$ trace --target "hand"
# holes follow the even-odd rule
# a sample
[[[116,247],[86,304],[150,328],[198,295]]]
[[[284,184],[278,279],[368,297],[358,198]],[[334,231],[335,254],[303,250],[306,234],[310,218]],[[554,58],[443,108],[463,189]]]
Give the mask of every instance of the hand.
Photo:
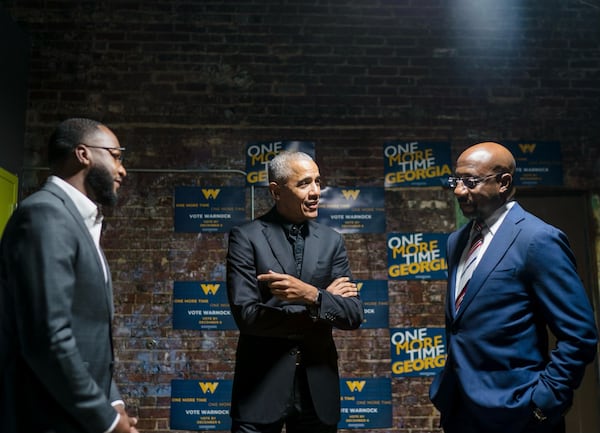
[[[313,303],[317,292],[317,288],[304,282],[297,278],[288,274],[277,273],[270,270],[267,274],[261,274],[257,276],[258,281],[266,282],[273,296],[283,301],[297,301],[305,303]]]
[[[355,283],[351,281],[348,277],[340,277],[336,279],[328,286],[326,290],[331,293],[335,295],[339,295],[343,297],[353,297],[358,296],[358,289]]]
[[[137,418],[128,416],[123,406],[121,405],[116,405],[115,408],[120,415],[119,420],[113,432],[116,433],[140,433],[135,426],[137,423]]]

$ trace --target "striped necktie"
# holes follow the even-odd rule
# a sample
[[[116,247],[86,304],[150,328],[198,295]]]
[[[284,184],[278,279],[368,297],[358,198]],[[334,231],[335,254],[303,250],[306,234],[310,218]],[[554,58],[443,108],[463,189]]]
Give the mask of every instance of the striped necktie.
[[[458,295],[455,300],[455,311],[458,311],[466,293],[467,287],[473,272],[477,258],[479,249],[483,243],[483,237],[482,233],[483,225],[480,221],[476,220],[474,223],[471,243],[465,260],[465,264],[458,282],[463,285]]]

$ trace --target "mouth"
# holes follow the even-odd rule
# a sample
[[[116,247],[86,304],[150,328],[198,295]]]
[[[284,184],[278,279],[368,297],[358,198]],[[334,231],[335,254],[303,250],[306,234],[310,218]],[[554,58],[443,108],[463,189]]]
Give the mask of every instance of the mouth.
[[[308,210],[313,211],[314,211],[318,210],[318,206],[319,202],[318,200],[315,201],[305,202],[305,206]]]

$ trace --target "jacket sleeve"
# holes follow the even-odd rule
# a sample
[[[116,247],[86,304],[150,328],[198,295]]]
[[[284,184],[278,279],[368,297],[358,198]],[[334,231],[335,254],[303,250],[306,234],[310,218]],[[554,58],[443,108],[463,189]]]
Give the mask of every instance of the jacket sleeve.
[[[321,304],[317,310],[317,318],[328,322],[336,328],[346,330],[351,330],[359,328],[364,319],[364,308],[360,297],[344,297],[332,294],[326,291],[326,287],[320,287],[322,296]],[[332,276],[331,281],[339,277],[346,276],[351,277],[351,273],[347,256],[346,248],[341,235],[337,235],[336,245],[333,253],[332,268]]]
[[[2,249],[2,255],[10,255],[10,263],[15,313],[16,329],[22,354],[27,364],[55,400],[83,426],[91,432],[105,431],[115,419],[116,414],[107,397],[89,373],[74,336],[72,306],[77,281],[75,268],[80,248],[77,229],[67,214],[63,203],[51,204],[47,203],[20,209],[11,229],[10,240]]]
[[[593,311],[582,283],[576,271],[575,259],[565,234],[552,226],[546,226],[539,232],[532,236],[527,259],[528,271],[534,298],[549,328],[557,340],[555,349],[551,351],[549,361],[540,376],[532,396],[533,403],[544,410],[547,415],[555,414],[558,416],[571,405],[574,391],[580,384],[584,374],[586,365],[594,359],[598,336]]]
[[[234,227],[229,234],[229,243],[227,257],[227,288],[229,302],[233,318],[241,332],[254,335],[285,338],[302,335],[307,326],[311,326],[311,320],[306,306],[281,301],[272,296],[267,285],[258,281],[257,276],[260,272],[257,266],[258,256],[268,253],[264,251],[258,251],[255,243],[251,241],[244,227]]]

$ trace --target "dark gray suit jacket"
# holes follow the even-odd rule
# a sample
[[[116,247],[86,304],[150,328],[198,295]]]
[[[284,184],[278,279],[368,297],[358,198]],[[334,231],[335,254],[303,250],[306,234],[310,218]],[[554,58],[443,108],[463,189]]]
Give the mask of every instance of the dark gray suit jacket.
[[[271,423],[283,418],[292,390],[296,365],[296,353],[300,351],[317,415],[326,424],[337,424],[340,414],[339,379],[337,365],[337,353],[331,329],[357,329],[363,321],[363,307],[359,298],[333,295],[324,290],[335,278],[343,276],[352,277],[342,236],[330,228],[312,221],[308,221],[308,234],[305,241],[304,259],[300,279],[323,290],[321,307],[317,317],[312,317],[306,305],[283,302],[274,298],[266,284],[259,284],[256,277],[271,270],[296,276],[296,266],[291,247],[276,213],[274,209],[266,215],[252,222],[233,229],[230,234],[227,261],[227,287],[232,314],[240,330],[232,395],[231,414],[234,419],[257,423]]]
[[[102,262],[91,236],[72,200],[56,184],[46,183],[42,189],[23,200],[7,224],[1,242],[0,283],[0,430],[4,433],[20,433],[57,432],[63,433],[86,432],[100,433],[106,430],[116,418],[116,412],[109,402],[121,399],[112,377],[113,359],[111,324],[113,313],[112,282],[105,282]]]

